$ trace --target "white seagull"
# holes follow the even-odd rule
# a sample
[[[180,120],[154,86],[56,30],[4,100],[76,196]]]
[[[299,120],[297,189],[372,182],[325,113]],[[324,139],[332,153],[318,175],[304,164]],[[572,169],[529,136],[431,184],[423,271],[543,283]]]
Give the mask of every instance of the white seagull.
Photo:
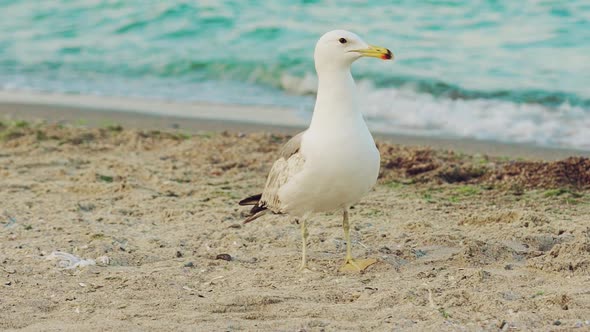
[[[349,207],[359,201],[376,183],[380,166],[380,156],[374,141],[361,113],[355,85],[350,69],[353,62],[362,57],[374,57],[388,60],[393,58],[391,51],[385,48],[369,45],[354,33],[342,30],[334,30],[323,35],[316,44],[314,55],[315,65],[319,82],[316,103],[309,128],[290,139],[281,149],[279,158],[275,161],[269,174],[263,192],[240,201],[239,205],[254,205],[245,223],[249,222],[268,212],[293,215],[300,220],[302,239],[302,259],[301,270],[307,269],[306,245],[308,236],[307,221],[313,213],[339,210],[343,212],[343,227],[347,249],[345,262],[340,271],[362,271],[377,261],[373,259],[356,260],[352,258],[348,214]]]

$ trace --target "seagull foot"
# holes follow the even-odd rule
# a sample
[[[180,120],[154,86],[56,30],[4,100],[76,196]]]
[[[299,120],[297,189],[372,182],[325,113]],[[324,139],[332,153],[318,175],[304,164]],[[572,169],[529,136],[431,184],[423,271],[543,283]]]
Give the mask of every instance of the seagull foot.
[[[308,266],[306,263],[305,265],[301,265],[298,270],[299,273],[308,273],[313,272]]]
[[[378,260],[370,258],[372,259],[361,259],[359,260],[349,259],[341,266],[340,271],[343,272],[361,272],[367,269],[370,265],[375,264]]]

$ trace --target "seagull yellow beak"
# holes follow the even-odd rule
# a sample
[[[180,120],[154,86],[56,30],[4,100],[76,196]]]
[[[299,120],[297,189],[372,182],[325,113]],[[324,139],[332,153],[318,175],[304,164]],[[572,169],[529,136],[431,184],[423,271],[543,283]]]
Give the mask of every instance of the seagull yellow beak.
[[[371,45],[369,45],[369,47],[365,49],[354,50],[364,56],[379,58],[386,60],[393,59],[394,57],[393,53],[388,49],[387,48]]]

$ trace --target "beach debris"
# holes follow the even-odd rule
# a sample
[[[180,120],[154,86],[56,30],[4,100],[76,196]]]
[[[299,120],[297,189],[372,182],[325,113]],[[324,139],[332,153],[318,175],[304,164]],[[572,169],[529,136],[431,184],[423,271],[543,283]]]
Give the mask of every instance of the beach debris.
[[[104,256],[97,257],[96,260],[97,263],[102,266],[105,266],[110,264],[110,258],[108,256],[104,255]]]
[[[127,251],[127,249],[128,241],[125,239],[120,239],[114,238],[112,242],[112,243],[114,246],[118,246],[118,249],[122,251]]]
[[[16,223],[16,219],[8,214],[5,210],[4,215],[8,220],[8,221],[4,226],[4,228],[9,228],[13,227]]]
[[[217,260],[220,260],[231,261],[232,259],[231,255],[227,254],[218,254],[216,257]]]
[[[571,189],[582,190],[590,189],[590,158],[584,157],[570,157],[565,159],[553,161],[528,161],[482,155],[469,156],[451,151],[438,151],[431,149],[398,146],[379,142],[378,147],[382,155],[382,167],[379,177],[381,182],[401,182],[405,180],[411,180],[415,183],[437,182],[441,183],[477,183],[488,186],[498,185],[515,189],[515,194],[520,195],[524,190],[537,188],[556,189],[562,189],[561,193],[571,193]]]
[[[96,208],[95,204],[91,203],[82,203],[78,202],[77,205],[78,209],[81,211],[86,212],[90,212],[94,210]]]
[[[109,175],[97,174],[96,176],[97,180],[102,181],[100,182],[105,182],[110,183],[114,181],[114,177]]]
[[[64,141],[64,143],[68,143],[74,145],[78,145],[90,143],[92,141],[98,138],[94,133],[90,132],[85,132],[78,134]]]
[[[565,159],[551,162],[529,161],[519,161],[507,163],[491,174],[490,178],[499,181],[519,184],[527,188],[555,188],[568,187],[582,189],[590,189],[590,158],[580,157],[570,157]]]
[[[73,269],[79,267],[83,267],[96,264],[95,260],[91,259],[83,259],[72,254],[66,253],[64,252],[54,251],[45,259],[50,260],[58,260],[58,267],[65,269]]]
[[[162,197],[175,197],[173,198],[179,197],[179,194],[176,193],[170,190],[167,190],[167,191],[159,193],[159,196]]]
[[[196,295],[200,298],[204,298],[204,296],[200,294],[198,294],[196,290],[187,286],[184,286],[181,288],[189,292],[190,295]]]

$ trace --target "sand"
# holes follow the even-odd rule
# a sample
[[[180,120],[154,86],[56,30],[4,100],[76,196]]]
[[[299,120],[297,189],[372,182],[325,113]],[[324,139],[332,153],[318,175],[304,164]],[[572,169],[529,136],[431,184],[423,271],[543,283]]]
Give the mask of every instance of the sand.
[[[590,330],[590,180],[590,161],[582,157],[552,162],[538,162],[426,148],[399,146],[382,139],[379,143],[383,164],[378,186],[351,211],[355,256],[377,258],[379,262],[361,274],[337,272],[345,253],[340,215],[320,214],[311,221],[308,252],[312,273],[299,273],[300,243],[299,226],[288,216],[270,215],[247,225],[241,224],[246,211],[236,201],[260,190],[278,148],[289,136],[257,130],[201,131],[126,129],[114,124],[89,128],[77,122],[58,125],[14,122],[0,126],[0,329],[72,331],[115,330],[263,331],[522,330]],[[58,261],[49,259],[55,250],[94,260],[97,264],[65,270]]]

